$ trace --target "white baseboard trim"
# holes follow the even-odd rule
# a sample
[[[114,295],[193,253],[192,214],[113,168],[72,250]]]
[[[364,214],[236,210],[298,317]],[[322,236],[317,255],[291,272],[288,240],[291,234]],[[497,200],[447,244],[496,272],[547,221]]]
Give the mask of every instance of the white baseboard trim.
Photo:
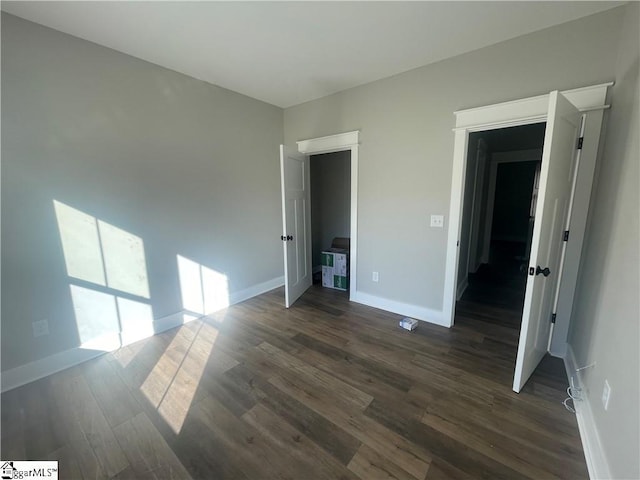
[[[54,354],[49,356],[2,372],[1,377],[1,391],[5,392],[40,379],[95,358],[118,348],[121,344],[126,345],[142,339],[127,337],[126,332],[121,332],[107,335],[87,344]],[[184,310],[176,313],[154,320],[152,327],[153,334],[160,333],[183,324],[192,319]]]
[[[124,335],[114,334],[102,339],[99,344],[103,346],[100,350],[87,347],[76,347],[2,372],[0,381],[1,385],[1,392],[5,392],[69,368],[119,348],[120,340],[126,345],[137,339],[127,339]],[[230,306],[284,285],[284,277],[282,276],[253,286],[235,293],[230,294]],[[153,321],[153,333],[157,334],[186,323],[199,317],[186,311],[180,311]]]
[[[97,357],[105,353],[104,351],[89,350],[78,347],[72,349],[57,353],[42,359],[2,372],[1,379],[1,390],[3,393],[49,375],[63,370]]]
[[[462,297],[469,285],[468,279],[468,275],[464,277],[462,282],[458,285],[457,290],[456,300],[459,301]]]
[[[450,323],[444,320],[442,311],[431,310],[427,308],[383,298],[357,291],[352,294],[350,300],[362,304],[390,312],[406,316],[430,323],[446,327],[450,327]]]
[[[583,395],[581,400],[577,400],[573,402],[575,407],[578,426],[590,478],[593,480],[600,479],[608,479],[612,478],[609,466],[595,422],[589,398]],[[573,349],[570,344],[567,344],[567,354],[564,358],[565,366],[570,383],[573,376],[575,385],[584,393],[584,387],[581,376],[581,372],[576,371],[578,367]]]
[[[249,299],[284,285],[284,276],[280,276],[253,286],[247,288],[238,292],[231,293],[229,300],[230,305],[233,305]]]
[[[153,321],[153,328],[154,334],[158,334],[170,329],[189,322],[199,317],[189,315],[186,311],[181,311],[174,314],[166,316]]]
[[[565,342],[566,343],[560,345],[553,349],[549,349],[549,354],[554,357],[564,359],[568,356],[567,351],[568,344]]]

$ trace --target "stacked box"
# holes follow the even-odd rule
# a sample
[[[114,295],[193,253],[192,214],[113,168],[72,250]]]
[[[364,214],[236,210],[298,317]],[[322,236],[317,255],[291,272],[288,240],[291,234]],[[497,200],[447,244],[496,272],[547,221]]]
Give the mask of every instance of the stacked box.
[[[348,250],[342,249],[332,248],[321,252],[322,274],[322,285],[325,287],[346,291],[348,288]]]

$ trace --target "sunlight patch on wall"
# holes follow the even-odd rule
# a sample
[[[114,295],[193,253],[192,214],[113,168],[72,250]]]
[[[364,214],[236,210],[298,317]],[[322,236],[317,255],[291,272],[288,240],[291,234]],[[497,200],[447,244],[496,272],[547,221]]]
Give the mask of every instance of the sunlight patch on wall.
[[[199,264],[178,255],[177,257],[179,278],[180,284],[183,308],[194,313],[204,314],[204,302],[202,288],[202,283]]]
[[[136,236],[102,221],[98,220],[98,226],[104,257],[105,268],[108,287],[145,298],[149,298],[149,291],[143,241]]]
[[[144,298],[150,298],[143,242],[141,238],[98,219],[58,201],[53,201],[62,243],[67,273],[71,277]]]
[[[196,332],[186,326],[180,328],[170,344],[140,387],[141,391],[177,435],[181,430],[195,396],[203,374],[217,337],[218,330],[211,326],[201,321]]]
[[[117,302],[121,331],[121,342],[123,346],[151,336],[155,333],[154,330],[152,309],[150,305],[128,299],[117,297]]]
[[[58,201],[53,200],[54,207],[59,229],[67,273],[72,280],[70,290],[81,348],[110,351],[154,334],[153,310],[145,300],[150,298],[143,240],[139,237]],[[122,294],[130,295],[144,301],[123,298]]]
[[[203,315],[215,312],[228,307],[229,303],[228,280],[226,275],[204,266],[182,256],[178,254],[177,259],[183,307],[187,311]]]
[[[100,285],[106,286],[97,222],[95,218],[60,202],[54,200],[54,205],[63,248],[67,272],[69,276]]]
[[[122,346],[153,335],[153,318],[151,306],[147,304],[119,297],[107,293],[71,284],[70,288],[72,301],[79,335],[82,348],[109,351],[116,349]]]
[[[83,348],[90,348],[100,350],[109,350],[120,347],[118,335],[120,331],[116,301],[114,296],[105,293],[75,285],[70,285],[71,294],[80,341]],[[112,347],[115,340],[116,346]]]

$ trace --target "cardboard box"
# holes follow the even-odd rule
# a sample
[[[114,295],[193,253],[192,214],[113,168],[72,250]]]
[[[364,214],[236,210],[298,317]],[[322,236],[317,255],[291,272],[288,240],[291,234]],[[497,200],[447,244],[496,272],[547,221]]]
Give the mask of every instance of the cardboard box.
[[[348,288],[348,250],[332,248],[321,252],[322,274],[322,285],[325,287],[346,291]]]
[[[416,329],[418,325],[418,321],[414,319],[407,317],[406,317],[401,320],[400,319],[399,325],[400,327],[407,330],[412,331]]]
[[[323,265],[322,268],[322,283],[323,287],[327,287],[332,288],[333,284],[333,268],[328,266]]]
[[[331,247],[346,250],[348,251],[350,248],[350,238],[342,237],[335,237],[332,242]]]

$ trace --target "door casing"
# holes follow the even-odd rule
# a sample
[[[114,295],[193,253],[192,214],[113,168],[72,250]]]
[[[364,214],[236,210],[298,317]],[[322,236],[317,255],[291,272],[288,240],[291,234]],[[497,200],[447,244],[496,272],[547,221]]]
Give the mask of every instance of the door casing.
[[[474,132],[546,122],[549,94],[539,96],[454,112],[456,118],[451,195],[447,241],[444,291],[443,298],[443,318],[450,326],[454,324],[460,237],[466,165],[469,134]],[[604,110],[610,107],[605,103],[607,91],[613,82],[561,92],[585,115],[584,141],[581,156],[580,170],[578,175],[571,229],[563,271],[556,321],[551,333],[550,354],[560,357],[566,356],[566,343],[586,223]]]
[[[350,226],[349,298],[351,302],[357,289],[357,249],[358,245],[357,230],[357,224],[358,176],[359,131],[352,131],[328,136],[309,139],[297,142],[298,152],[309,156],[312,155],[345,151],[350,151],[351,159],[350,177],[351,175]]]

